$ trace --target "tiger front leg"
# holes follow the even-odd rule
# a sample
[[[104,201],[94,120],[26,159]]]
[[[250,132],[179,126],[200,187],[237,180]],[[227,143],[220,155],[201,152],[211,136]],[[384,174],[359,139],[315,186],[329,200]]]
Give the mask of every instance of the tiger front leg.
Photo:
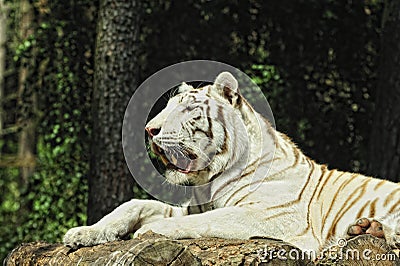
[[[74,249],[78,248],[81,246],[91,246],[103,243],[120,239],[133,232],[138,228],[149,223],[168,217],[186,215],[186,210],[182,208],[170,206],[161,202],[149,200],[139,200],[135,199],[125,203],[116,208],[116,209],[96,223],[90,226],[86,226],[76,227],[68,230],[63,239],[64,244]]]
[[[174,217],[158,220],[143,226],[135,232],[134,237],[136,237],[149,231],[164,235],[170,238],[177,239],[208,237],[215,237],[227,239],[248,239],[254,236],[270,236],[274,233],[268,231],[268,227],[263,227],[255,212],[241,207],[226,207],[202,213],[179,217]]]

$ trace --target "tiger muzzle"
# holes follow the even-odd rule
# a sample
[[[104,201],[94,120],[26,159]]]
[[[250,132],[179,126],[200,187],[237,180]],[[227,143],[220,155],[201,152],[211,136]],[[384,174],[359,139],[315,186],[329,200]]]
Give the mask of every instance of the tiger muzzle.
[[[156,144],[157,143],[152,142],[151,145],[152,150],[161,160],[165,166],[169,169],[176,170],[186,174],[194,170],[194,162],[198,157],[194,154],[179,146],[175,146],[166,148],[163,148]]]

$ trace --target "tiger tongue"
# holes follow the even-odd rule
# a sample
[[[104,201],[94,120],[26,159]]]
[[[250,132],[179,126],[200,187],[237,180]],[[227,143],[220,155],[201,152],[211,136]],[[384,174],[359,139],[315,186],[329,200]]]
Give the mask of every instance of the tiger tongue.
[[[185,169],[185,170],[179,168],[176,170],[182,173],[188,174],[190,171],[189,169]]]

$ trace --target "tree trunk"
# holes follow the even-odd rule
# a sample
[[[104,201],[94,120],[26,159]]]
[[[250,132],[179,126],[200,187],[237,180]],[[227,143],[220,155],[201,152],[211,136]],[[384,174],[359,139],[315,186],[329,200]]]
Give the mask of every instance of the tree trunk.
[[[3,132],[4,128],[4,110],[3,106],[5,89],[4,88],[5,75],[6,55],[5,47],[7,39],[7,30],[6,32],[7,24],[7,10],[3,0],[0,0],[0,136]],[[0,154],[1,156],[1,152],[0,150]]]
[[[32,115],[36,113],[37,108],[36,95],[28,81],[31,69],[28,67],[35,64],[30,64],[35,60],[33,53],[31,52],[31,58],[25,58],[21,59],[21,65],[18,76],[18,107],[21,109],[20,114],[19,123],[23,125],[19,136],[18,153],[19,160],[28,166],[20,167],[20,190],[26,190],[28,179],[34,172],[34,165],[36,149],[36,126],[35,119]],[[33,23],[34,15],[33,8],[29,1],[30,0],[22,0],[20,3],[20,13],[21,13],[19,29],[19,37],[23,42],[29,38],[34,32]]]
[[[125,109],[132,95],[138,84],[139,60],[139,27],[141,8],[141,1],[135,0],[131,1],[117,0],[101,0],[100,5],[97,30],[94,89],[92,119],[93,119],[91,153],[91,159],[89,183],[88,224],[92,224],[123,202],[133,197],[133,189],[134,181],[126,165],[122,148],[122,125]]]
[[[400,1],[388,0],[386,3],[383,21],[383,29],[381,39],[381,47],[380,64],[375,112],[376,113],[373,125],[371,139],[369,165],[369,173],[387,179],[397,182],[400,182],[400,85]]]
[[[346,246],[341,249],[332,248],[330,253],[325,254],[312,262],[307,252],[303,253],[297,248],[280,240],[268,239],[236,240],[230,240],[214,238],[207,238],[176,240],[172,240],[153,233],[147,233],[139,238],[123,241],[116,241],[92,247],[85,247],[74,251],[60,244],[50,244],[42,242],[23,244],[12,251],[5,260],[5,265],[11,266],[16,265],[22,266],[29,265],[166,265],[279,265],[399,265],[400,259],[392,249],[382,240],[369,235],[363,235],[348,241]],[[368,253],[362,253],[367,249]],[[377,261],[379,257],[381,262]]]

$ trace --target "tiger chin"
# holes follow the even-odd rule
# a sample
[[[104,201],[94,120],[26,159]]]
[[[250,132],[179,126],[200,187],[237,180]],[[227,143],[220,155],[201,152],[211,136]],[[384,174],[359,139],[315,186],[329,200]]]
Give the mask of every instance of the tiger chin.
[[[209,185],[208,203],[193,208],[196,202],[181,207],[169,205],[160,201],[134,199],[121,205],[94,225],[72,228],[64,235],[63,243],[70,247],[90,246],[123,238],[133,232],[135,237],[149,231],[177,239],[185,238],[214,237],[230,239],[246,239],[263,236],[281,239],[305,250],[319,251],[334,240],[340,238],[349,238],[363,234],[370,234],[384,239],[394,248],[400,248],[400,184],[352,173],[329,169],[324,165],[318,164],[303,154],[287,136],[275,130],[266,118],[259,114],[240,93],[238,82],[233,75],[227,72],[221,72],[212,85],[196,88],[184,83],[180,86],[178,94],[170,99],[166,107],[145,126],[152,150],[166,166],[166,180],[172,184],[193,185]]]

